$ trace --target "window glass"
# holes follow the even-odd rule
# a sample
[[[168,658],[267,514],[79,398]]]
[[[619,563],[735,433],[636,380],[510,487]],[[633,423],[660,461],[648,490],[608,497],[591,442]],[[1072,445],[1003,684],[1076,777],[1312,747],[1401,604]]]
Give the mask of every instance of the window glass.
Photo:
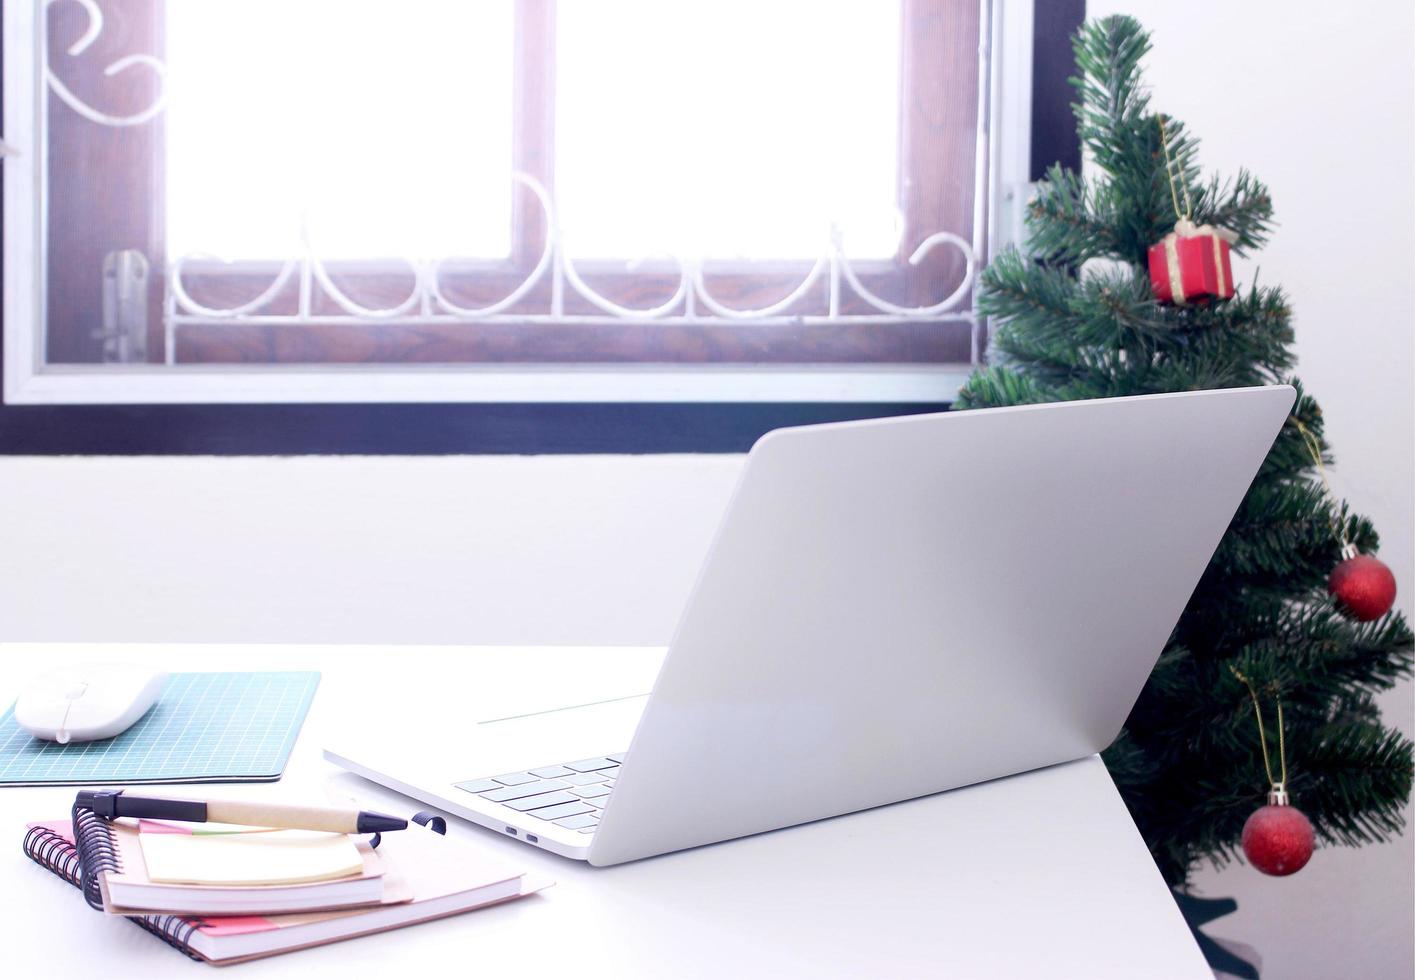
[[[507,255],[510,247],[510,187],[512,4],[504,0],[470,3],[449,0],[215,0],[169,3],[166,15],[167,84],[166,175],[168,246],[172,255],[207,254],[227,259],[275,259],[299,253],[302,223],[320,256],[330,259]]]
[[[900,12],[897,5],[875,1],[822,5],[811,0],[729,0],[686,6],[651,0],[560,5],[557,58],[556,186],[568,243],[576,257],[640,257],[667,253],[689,257],[768,259],[815,258],[827,247],[832,222],[839,223],[852,256],[886,258],[896,253],[901,230],[897,189],[900,70]]]

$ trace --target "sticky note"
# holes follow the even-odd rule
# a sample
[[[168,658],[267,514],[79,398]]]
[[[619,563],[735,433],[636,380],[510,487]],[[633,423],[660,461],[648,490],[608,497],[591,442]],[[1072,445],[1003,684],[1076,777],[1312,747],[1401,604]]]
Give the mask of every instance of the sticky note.
[[[296,830],[275,830],[256,833],[201,835],[144,832],[140,835],[143,858],[149,880],[158,883],[241,886],[293,884],[332,880],[361,874],[363,860],[353,840],[346,835]]]

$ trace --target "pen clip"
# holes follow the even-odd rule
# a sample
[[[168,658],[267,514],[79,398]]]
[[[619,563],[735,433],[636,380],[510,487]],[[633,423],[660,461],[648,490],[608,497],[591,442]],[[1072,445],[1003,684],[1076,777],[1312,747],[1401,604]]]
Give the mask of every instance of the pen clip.
[[[122,795],[122,790],[107,790],[105,791],[81,791],[76,795],[75,806],[90,810],[97,816],[110,821],[117,818],[117,798]]]
[[[428,828],[434,833],[445,836],[447,832],[447,824],[445,818],[429,811],[420,811],[410,818],[411,821]],[[374,833],[369,842],[371,848],[376,849],[381,842],[381,833]]]
[[[447,831],[447,823],[443,817],[430,811],[420,811],[409,818],[414,822],[431,830],[435,833],[446,836]]]

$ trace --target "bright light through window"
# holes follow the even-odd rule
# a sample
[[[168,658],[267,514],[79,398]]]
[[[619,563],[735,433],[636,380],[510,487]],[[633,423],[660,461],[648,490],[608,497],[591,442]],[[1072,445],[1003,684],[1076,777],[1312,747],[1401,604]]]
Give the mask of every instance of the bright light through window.
[[[568,250],[578,257],[648,257],[664,253],[727,258],[810,258],[821,254],[832,219],[843,229],[846,249],[854,258],[894,255],[898,240],[897,199],[900,5],[879,0],[845,0],[824,4],[810,0],[726,0],[688,5],[652,0],[560,3],[557,42],[557,190]]]
[[[169,255],[208,254],[231,259],[275,259],[298,253],[303,224],[318,254],[327,259],[494,257],[509,254],[510,232],[514,0],[209,0],[167,4],[167,222]],[[762,259],[813,258],[822,252],[832,221],[841,228],[851,257],[887,257],[897,249],[900,10],[897,3],[851,0],[824,5],[803,0],[728,0],[689,6],[652,0],[559,3],[556,36],[556,202],[573,256],[631,259],[661,256]]]
[[[167,92],[167,219],[169,255],[204,253],[232,259],[278,259],[298,252],[302,218],[318,253],[328,259],[506,255],[510,238],[513,16],[512,0],[217,0],[166,4]]]

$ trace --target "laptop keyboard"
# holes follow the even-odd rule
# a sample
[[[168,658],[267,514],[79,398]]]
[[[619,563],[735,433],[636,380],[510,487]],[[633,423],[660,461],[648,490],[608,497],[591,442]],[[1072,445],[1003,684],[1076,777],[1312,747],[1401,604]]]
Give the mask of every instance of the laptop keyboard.
[[[600,811],[608,802],[622,757],[622,753],[455,783],[456,787],[491,802],[497,803],[567,829],[577,830],[582,834],[592,834],[597,827]]]

